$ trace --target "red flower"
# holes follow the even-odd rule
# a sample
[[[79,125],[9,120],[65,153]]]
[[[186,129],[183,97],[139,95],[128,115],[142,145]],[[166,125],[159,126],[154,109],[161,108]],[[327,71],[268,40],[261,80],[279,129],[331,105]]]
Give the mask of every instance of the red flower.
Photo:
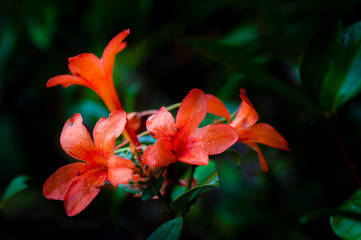
[[[69,70],[74,75],[60,75],[52,78],[48,81],[46,86],[49,87],[60,85],[67,87],[73,85],[82,85],[92,89],[100,96],[110,111],[111,112],[118,110],[123,110],[116,91],[113,80],[113,67],[116,54],[125,48],[126,44],[123,40],[129,35],[130,29],[121,32],[111,40],[105,49],[101,58],[100,59],[91,53],[84,53],[68,59],[69,61]],[[134,131],[127,122],[123,133],[124,137],[136,147],[140,145],[140,144]],[[141,157],[137,157],[139,161]]]
[[[250,147],[257,152],[260,162],[262,170],[266,172],[268,171],[268,167],[264,157],[261,152],[260,147],[255,143],[260,143],[276,148],[289,151],[288,145],[287,141],[283,138],[281,134],[276,131],[272,126],[266,123],[255,123],[258,121],[259,117],[258,113],[255,110],[248,98],[244,89],[239,90],[241,94],[240,96],[243,101],[240,106],[239,112],[230,124],[236,130],[238,137],[238,141],[246,144]],[[219,99],[212,95],[207,95],[208,107],[208,112],[209,112],[227,119],[230,119],[228,111],[224,105]]]
[[[113,185],[117,187],[120,184],[128,184],[131,179],[136,179],[140,175],[133,175],[134,164],[131,160],[123,158],[113,154],[116,142],[116,138],[122,133],[126,120],[126,113],[122,111],[115,111],[110,114],[108,119],[102,118],[98,121],[93,131],[93,135],[94,141],[92,140],[88,131],[82,123],[83,120],[80,114],[76,114],[66,122],[62,131],[60,139],[61,145],[65,152],[71,156],[81,161],[64,166],[60,168],[53,174],[49,178],[45,183],[43,189],[43,193],[46,198],[51,199],[63,200],[66,212],[70,217],[77,214],[87,207],[99,192],[101,188],[105,183],[106,179]]]
[[[129,35],[130,29],[123,31],[111,40],[104,51],[101,60],[92,53],[85,53],[69,58],[69,70],[74,75],[60,75],[52,78],[48,81],[46,86],[49,87],[55,86],[61,84],[64,88],[73,85],[82,85],[90,88],[96,92],[103,100],[111,112],[115,110],[122,110],[122,109],[113,81],[113,68],[115,55],[126,47],[126,43],[121,41]]]
[[[154,145],[148,147],[143,154],[143,162],[150,167],[164,167],[177,161],[183,162],[196,165],[207,165],[209,161],[208,155],[218,154],[224,151],[236,142],[237,136],[233,128],[225,124],[211,125],[198,129],[198,126],[205,117],[207,113],[207,101],[206,96],[202,90],[194,89],[185,97],[180,106],[175,120],[170,112],[163,107],[154,115],[147,120],[146,126],[148,131],[154,138],[158,139]]]

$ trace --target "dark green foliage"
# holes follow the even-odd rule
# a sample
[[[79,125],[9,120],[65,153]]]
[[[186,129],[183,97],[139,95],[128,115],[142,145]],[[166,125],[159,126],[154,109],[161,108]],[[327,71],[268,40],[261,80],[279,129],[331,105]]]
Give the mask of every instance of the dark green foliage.
[[[11,197],[29,187],[28,186],[27,180],[28,181],[30,177],[28,176],[24,176],[20,175],[15,178],[10,182],[5,190],[5,191],[0,202],[0,206],[3,206]]]
[[[354,194],[341,205],[337,209],[333,215],[330,220],[332,228],[337,235],[341,238],[346,240],[361,239],[361,191],[359,188]]]
[[[245,88],[252,103],[260,116],[260,121],[273,125],[289,142],[290,152],[279,151],[260,145],[271,170],[266,174],[261,172],[256,153],[239,143],[232,148],[237,154],[227,153],[213,158],[218,167],[193,188],[185,192],[185,186],[174,195],[172,206],[186,214],[183,230],[177,219],[175,229],[182,230],[181,239],[269,239],[273,240],[339,239],[330,226],[330,215],[334,213],[333,219],[352,227],[359,223],[343,214],[328,211],[301,222],[299,218],[310,212],[326,209],[334,209],[347,199],[359,187],[353,179],[328,125],[321,120],[323,115],[332,116],[332,122],[338,134],[338,138],[354,165],[357,173],[361,176],[360,147],[361,126],[360,71],[360,2],[355,0],[334,1],[294,0],[226,1],[104,0],[72,1],[23,0],[19,1],[2,1],[0,9],[0,194],[5,197],[9,183],[16,178],[20,182],[1,209],[0,239],[72,239],[81,236],[85,239],[145,239],[159,226],[169,220],[160,202],[133,197],[126,192],[141,193],[140,189],[114,189],[110,186],[105,186],[87,209],[79,216],[67,218],[61,202],[46,200],[42,194],[42,187],[47,178],[57,169],[73,161],[63,151],[59,142],[60,133],[66,120],[76,112],[82,113],[87,128],[93,126],[98,117],[109,115],[99,97],[90,90],[78,86],[45,88],[48,78],[69,73],[67,58],[89,51],[100,57],[108,41],[123,29],[130,28],[126,49],[116,56],[114,78],[119,97],[128,112],[155,109],[181,101],[190,90],[196,87],[221,98],[233,112],[240,105],[239,88]],[[359,194],[357,193],[346,203],[356,205]],[[20,180],[15,176],[31,176],[31,182]],[[142,143],[154,143],[154,139],[144,136]],[[149,187],[147,198],[152,198],[156,192]],[[332,226],[338,234],[334,221]]]
[[[219,187],[220,185],[219,179],[216,170],[216,166],[215,162],[210,161],[210,163],[206,166],[198,166],[195,170],[194,177],[197,181],[197,185],[185,191],[174,199],[171,203],[171,208],[180,216],[188,212],[190,208],[195,202],[200,195],[213,189],[209,187]]]
[[[361,23],[359,22],[353,24],[343,29],[341,21],[333,20],[324,24],[312,37],[303,55],[300,65],[300,75],[302,83],[307,92],[321,108],[324,113],[334,113],[344,104],[359,93],[361,89],[361,74],[360,70],[361,58]]]
[[[257,85],[268,89],[275,92],[286,99],[294,103],[310,110],[314,113],[318,113],[317,107],[302,93],[273,76],[267,71],[261,67],[254,65],[239,49],[218,43],[202,40],[193,39],[185,42],[191,45],[196,50],[208,57],[217,61],[229,68],[231,70],[244,75]]]
[[[158,178],[151,182],[150,181],[148,185],[145,189],[142,194],[141,199],[144,201],[146,201],[157,195],[158,195],[160,189],[164,180],[164,178],[162,177],[158,177]]]
[[[148,240],[178,240],[180,237],[182,231],[183,225],[183,218],[181,217],[169,221],[165,223],[155,230],[147,239]]]

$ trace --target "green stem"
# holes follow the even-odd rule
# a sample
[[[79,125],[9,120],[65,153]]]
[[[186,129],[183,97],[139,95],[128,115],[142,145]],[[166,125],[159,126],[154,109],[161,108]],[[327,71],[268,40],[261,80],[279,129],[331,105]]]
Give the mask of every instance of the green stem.
[[[168,109],[166,110],[170,111],[174,109],[179,107],[181,104],[182,103],[176,103],[171,105],[165,108]]]
[[[124,146],[130,142],[126,140],[125,140],[124,141],[115,147],[115,151],[116,150]]]
[[[231,119],[235,117],[238,113],[240,109],[238,108],[237,110],[233,112],[230,116]]]
[[[125,147],[117,149],[114,151],[114,154],[117,154],[124,151],[130,151],[130,147]]]
[[[156,191],[156,194],[163,205],[167,210],[169,214],[173,215],[175,214],[169,203],[160,192],[160,191],[156,189],[154,185],[150,183],[150,185],[152,188],[155,193]]]
[[[139,139],[141,137],[149,134],[147,130],[137,135]]]
[[[188,180],[186,191],[189,191],[187,190],[191,189],[194,176],[195,169],[195,165],[190,165],[190,176]]]

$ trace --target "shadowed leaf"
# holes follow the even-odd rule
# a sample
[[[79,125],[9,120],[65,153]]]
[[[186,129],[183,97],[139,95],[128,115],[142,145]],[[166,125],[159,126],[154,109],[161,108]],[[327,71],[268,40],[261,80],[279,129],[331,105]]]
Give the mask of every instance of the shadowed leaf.
[[[343,239],[347,240],[356,239],[361,239],[361,189],[358,189],[352,196],[337,208],[341,214],[336,214],[331,216],[330,220],[331,226],[336,235]]]
[[[180,237],[183,226],[183,220],[181,217],[169,221],[165,223],[156,229],[147,239],[148,240],[178,240]]]
[[[216,170],[216,165],[214,161],[210,161],[208,165],[204,166],[198,166],[195,171],[194,176],[198,180],[198,185],[184,192],[171,202],[171,206],[173,210],[181,215],[187,211],[188,211],[190,207],[200,195],[213,189],[209,187],[219,187],[220,185],[219,179]]]
[[[311,38],[303,54],[299,68],[301,81],[305,89],[315,102],[321,107],[323,112],[328,113],[334,113],[345,103],[361,91],[361,72],[360,68],[361,60],[361,21],[353,24],[343,30],[341,22],[337,20],[331,20],[322,25]]]
[[[28,187],[28,184],[26,183],[30,178],[30,177],[22,175],[15,177],[11,182],[10,182],[5,191],[1,202],[2,204],[4,203],[13,196],[18,193],[24,190]]]
[[[244,75],[258,85],[271,90],[290,101],[292,101],[297,104],[308,109],[314,113],[319,115],[319,110],[311,100],[306,95],[287,84],[281,81],[260,67],[251,63],[248,58],[243,55],[239,50],[239,49],[215,42],[199,39],[190,39],[183,42],[192,46],[195,50],[208,57],[224,65],[231,70]]]

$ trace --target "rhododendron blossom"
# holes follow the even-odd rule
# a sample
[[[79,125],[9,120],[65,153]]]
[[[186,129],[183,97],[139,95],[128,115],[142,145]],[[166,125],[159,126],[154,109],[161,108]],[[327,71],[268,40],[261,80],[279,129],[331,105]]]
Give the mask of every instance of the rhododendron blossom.
[[[135,165],[131,160],[123,158],[113,154],[116,142],[116,138],[122,133],[126,120],[126,113],[122,111],[115,111],[110,114],[108,119],[102,118],[98,121],[93,131],[93,135],[94,141],[92,140],[88,131],[82,123],[83,120],[80,114],[76,114],[66,122],[62,131],[60,139],[61,145],[65,152],[74,158],[82,161],[64,166],[58,169],[45,183],[43,189],[44,196],[50,199],[64,200],[66,213],[70,216],[76,215],[90,204],[90,203],[98,193],[107,179],[114,187],[123,184],[127,184],[131,180],[138,180],[139,176],[133,172]]]
[[[260,117],[249,100],[244,89],[239,90],[241,94],[240,96],[242,100],[239,110],[236,116],[229,124],[236,130],[238,137],[238,141],[246,144],[250,147],[257,152],[261,166],[262,170],[266,172],[268,171],[268,167],[264,157],[257,143],[261,143],[267,145],[271,147],[289,151],[288,145],[287,141],[283,138],[281,134],[276,131],[272,126],[266,123],[256,123]],[[213,95],[207,94],[208,110],[209,112],[227,119],[230,119],[229,112],[221,101]]]
[[[180,106],[175,120],[170,112],[163,106],[156,114],[149,118],[146,124],[147,129],[151,136],[158,139],[154,145],[148,147],[143,154],[143,162],[150,167],[164,167],[177,161],[197,165],[207,165],[209,160],[208,155],[212,155],[221,153],[235,143],[237,139],[237,135],[233,128],[225,124],[209,125],[205,127],[198,129],[197,128],[201,122],[205,117],[207,113],[207,101],[206,96],[202,90],[198,89],[193,89],[182,102]]]

